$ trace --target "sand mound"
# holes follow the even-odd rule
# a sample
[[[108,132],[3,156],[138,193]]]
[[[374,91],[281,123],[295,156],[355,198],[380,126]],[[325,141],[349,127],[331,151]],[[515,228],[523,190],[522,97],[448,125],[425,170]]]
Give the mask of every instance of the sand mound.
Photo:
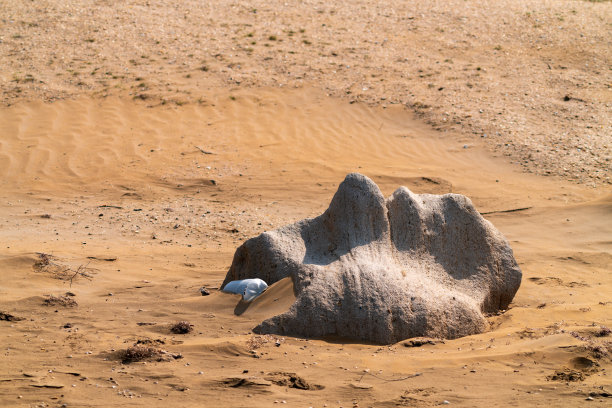
[[[417,195],[402,186],[387,200],[369,178],[359,174],[349,174],[339,188],[326,212],[315,219],[307,219],[248,240],[237,251],[223,285],[233,280],[258,277],[270,284],[289,276],[294,282],[297,300],[286,313],[267,319],[256,328],[256,332],[298,335],[309,337],[335,335],[380,343],[390,343],[417,336],[454,338],[481,332],[488,327],[484,315],[507,307],[519,287],[522,274],[504,237],[476,211],[468,198],[457,194],[435,195]]]

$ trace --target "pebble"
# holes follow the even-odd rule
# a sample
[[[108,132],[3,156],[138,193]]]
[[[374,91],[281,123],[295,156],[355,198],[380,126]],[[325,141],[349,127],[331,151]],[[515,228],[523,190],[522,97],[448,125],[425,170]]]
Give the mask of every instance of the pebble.
[[[204,287],[201,287],[199,290],[202,296],[206,296],[210,295],[210,294],[209,290]]]
[[[447,400],[445,400],[441,403],[445,405],[447,405],[451,403]]]

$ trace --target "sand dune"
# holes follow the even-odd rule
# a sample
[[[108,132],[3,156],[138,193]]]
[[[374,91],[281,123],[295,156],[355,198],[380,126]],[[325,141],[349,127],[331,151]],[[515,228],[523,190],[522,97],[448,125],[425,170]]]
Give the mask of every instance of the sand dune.
[[[612,198],[609,192],[526,174],[472,142],[465,144],[430,129],[401,108],[375,108],[327,97],[317,90],[257,90],[212,93],[203,104],[147,106],[146,102],[118,98],[98,99],[83,98],[47,104],[26,101],[0,111],[0,229],[1,253],[0,311],[24,320],[0,321],[3,362],[0,372],[0,406],[36,405],[105,406],[129,403],[138,406],[267,406],[284,401],[290,406],[433,406],[446,401],[458,406],[523,405],[586,405],[588,396],[607,403],[604,393],[610,391],[610,337],[596,337],[602,326],[611,326]],[[490,317],[491,332],[411,349],[401,344],[383,347],[334,339],[305,339],[251,334],[256,323],[289,307],[294,298],[290,281],[278,282],[250,305],[239,304],[239,296],[218,292],[235,249],[245,238],[323,211],[344,176],[353,170],[370,176],[388,196],[400,183],[419,193],[457,192],[469,196],[478,210],[508,237],[523,272],[523,283],[507,313]],[[183,358],[121,364],[119,353],[139,340]],[[187,319],[195,328],[189,335],[172,334],[171,323]],[[200,296],[201,285],[210,289],[210,296]],[[581,382],[562,375],[583,375]]]

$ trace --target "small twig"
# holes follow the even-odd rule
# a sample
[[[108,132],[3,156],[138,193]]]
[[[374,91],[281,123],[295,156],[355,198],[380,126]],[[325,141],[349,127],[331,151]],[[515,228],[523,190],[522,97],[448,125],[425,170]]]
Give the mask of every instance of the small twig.
[[[111,208],[118,209],[122,209],[124,208],[120,206],[108,205],[99,205],[98,208]]]
[[[198,146],[194,145],[194,147],[198,149],[201,153],[208,155],[211,155],[215,153],[208,151],[207,151],[203,149]]]
[[[568,95],[565,95],[563,99],[563,100],[567,102],[567,101],[574,100],[582,102],[586,102],[585,100]]]
[[[483,215],[487,215],[499,213],[509,213],[513,212],[524,211],[532,208],[534,207],[522,207],[524,208],[520,208],[505,210],[493,211],[487,212],[483,212],[479,214]]]
[[[369,372],[364,372],[364,374],[360,377],[359,382],[361,382],[361,381],[365,375],[370,375],[376,378],[386,382],[403,381],[412,378],[417,377],[422,375],[422,373],[417,373],[409,375],[404,377],[392,379],[387,379],[376,375]]]
[[[54,370],[53,372],[58,373],[70,375],[78,377],[79,376],[81,376],[81,374],[77,372],[70,372],[58,371]]]
[[[94,260],[100,260],[110,262],[116,261],[117,259],[117,257],[105,257],[107,258],[93,256],[89,256],[86,258]]]
[[[89,265],[89,261],[84,267],[82,264],[78,267],[74,274],[70,277],[70,288],[72,285],[73,279],[78,275],[79,275],[87,279],[91,279],[91,276],[86,273],[87,266]],[[69,270],[71,269],[66,269]]]

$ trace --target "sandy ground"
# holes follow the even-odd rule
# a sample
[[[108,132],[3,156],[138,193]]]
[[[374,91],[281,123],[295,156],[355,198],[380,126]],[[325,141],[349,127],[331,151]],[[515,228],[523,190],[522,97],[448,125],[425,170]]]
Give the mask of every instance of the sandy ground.
[[[349,8],[322,4],[161,2],[73,2],[5,2],[0,9],[0,65],[0,90],[5,106],[0,111],[0,342],[0,406],[216,406],[377,407],[450,405],[457,406],[609,406],[612,337],[604,328],[612,326],[612,196],[605,178],[609,173],[610,2],[490,2],[490,19],[474,1],[449,1],[390,6],[372,1],[355,3]],[[480,212],[507,236],[525,276],[509,311],[490,318],[490,332],[415,348],[406,343],[384,346],[335,340],[253,335],[251,329],[264,318],[286,310],[294,299],[290,282],[279,282],[247,308],[236,296],[218,292],[237,245],[258,233],[323,212],[346,173],[356,171],[371,177],[387,195],[403,184],[418,193],[461,193],[470,197]],[[123,363],[125,350],[138,342],[163,353],[143,361]],[[192,323],[192,333],[174,334],[169,327],[180,320]],[[406,67],[391,57],[411,39]],[[492,120],[497,109],[506,109],[504,119]],[[524,92],[536,101],[526,109]],[[546,58],[551,68],[534,67]],[[433,75],[418,79],[418,68]],[[395,30],[410,23],[414,30]],[[202,285],[211,295],[200,296]]]
[[[586,397],[604,401],[610,389],[610,336],[596,336],[611,323],[612,197],[609,193],[523,173],[514,166],[489,156],[484,147],[459,148],[400,108],[373,108],[327,97],[316,90],[255,90],[209,96],[210,105],[145,107],[143,103],[116,98],[25,103],[0,111],[2,194],[1,310],[24,320],[2,322],[3,365],[0,370],[1,406],[44,403],[52,405],[95,406],[126,403],[167,406],[267,406],[284,401],[291,406],[430,406],[447,401],[459,406],[522,405],[587,405]],[[237,296],[217,292],[236,248],[246,237],[323,211],[345,173],[357,170],[373,178],[388,195],[400,184],[419,192],[466,194],[509,239],[524,273],[524,280],[509,312],[491,318],[491,332],[418,348],[356,344],[337,339],[303,339],[253,335],[249,330],[263,319],[290,306],[293,292],[286,286],[274,287],[245,311]],[[139,340],[151,342],[183,359],[121,364],[121,352]],[[194,332],[184,335],[172,334],[169,325],[182,319],[194,324]],[[582,381],[547,379],[566,369]],[[66,294],[79,305],[64,305],[47,299]],[[312,390],[292,388],[291,375],[300,377]],[[209,297],[199,295],[201,285],[212,291]]]
[[[361,0],[342,2],[266,0],[229,1],[169,0],[90,1],[70,0],[46,0],[40,1],[4,0],[0,11],[0,85],[2,104],[33,98],[51,100],[79,94],[122,95],[175,104],[196,103],[206,97],[208,90],[268,86],[289,88],[313,85],[329,94],[376,105],[401,104],[418,113],[440,131],[459,135],[467,140],[483,138],[489,150],[508,156],[526,171],[547,176],[556,175],[593,186],[612,184],[612,28],[612,4],[608,1],[558,0],[437,0],[415,1]]]

